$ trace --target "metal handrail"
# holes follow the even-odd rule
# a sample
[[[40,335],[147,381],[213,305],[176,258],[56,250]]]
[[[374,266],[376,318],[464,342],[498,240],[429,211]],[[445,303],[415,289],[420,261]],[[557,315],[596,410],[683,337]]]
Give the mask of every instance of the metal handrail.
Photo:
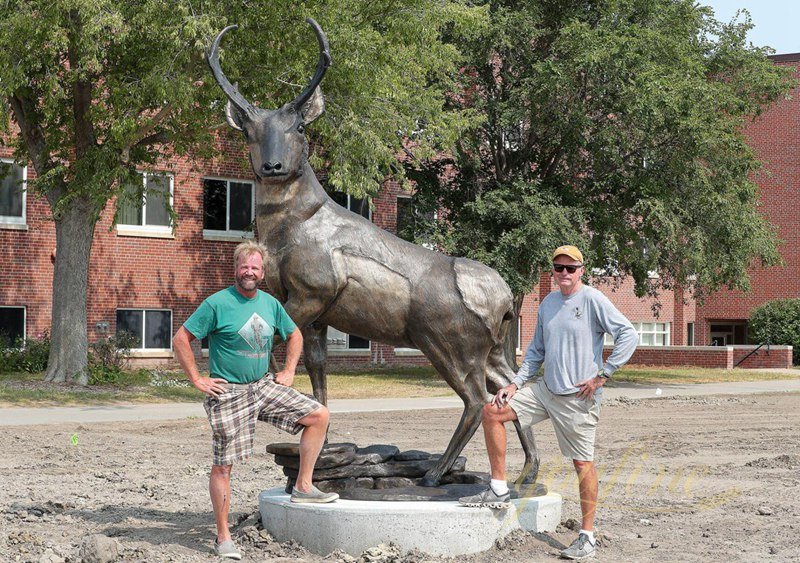
[[[769,355],[770,341],[765,342],[761,343],[753,350],[737,362],[733,367],[737,367],[741,364],[747,359],[758,352],[758,350],[764,346],[766,346],[766,351]]]

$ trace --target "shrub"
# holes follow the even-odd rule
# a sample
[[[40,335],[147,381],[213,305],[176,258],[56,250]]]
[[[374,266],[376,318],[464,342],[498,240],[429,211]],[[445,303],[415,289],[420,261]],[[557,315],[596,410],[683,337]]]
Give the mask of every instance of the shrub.
[[[793,365],[800,365],[800,299],[782,299],[768,302],[754,310],[751,314],[749,321],[750,338],[756,343],[767,342],[777,345],[793,345]]]
[[[136,344],[137,338],[129,332],[123,332],[98,340],[90,345],[89,360],[89,385],[116,384],[124,374],[124,368],[128,361],[127,357],[132,347]]]
[[[0,373],[20,372],[37,373],[46,370],[50,349],[50,340],[48,332],[44,332],[39,338],[29,338],[24,342],[20,339],[13,342],[5,335],[0,334]]]

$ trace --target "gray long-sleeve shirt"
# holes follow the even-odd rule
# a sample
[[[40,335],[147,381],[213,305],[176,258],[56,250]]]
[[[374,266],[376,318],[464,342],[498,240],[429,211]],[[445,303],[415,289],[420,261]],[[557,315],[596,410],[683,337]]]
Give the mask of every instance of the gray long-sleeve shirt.
[[[601,292],[588,286],[583,286],[573,295],[565,296],[559,291],[555,291],[546,296],[540,304],[534,338],[529,345],[521,366],[513,381],[519,387],[533,377],[544,363],[544,380],[549,390],[556,394],[570,394],[578,391],[576,384],[595,376],[601,368],[610,375],[630,359],[638,342],[638,334],[632,325]],[[614,340],[614,349],[604,365],[602,358],[604,333],[610,333]]]

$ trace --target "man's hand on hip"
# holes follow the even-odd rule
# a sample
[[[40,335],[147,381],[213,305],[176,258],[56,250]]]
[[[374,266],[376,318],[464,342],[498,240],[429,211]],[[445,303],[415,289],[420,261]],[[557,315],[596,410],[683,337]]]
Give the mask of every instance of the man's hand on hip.
[[[198,377],[191,380],[191,383],[198,389],[208,396],[215,397],[226,392],[226,389],[222,386],[228,382],[222,378]]]
[[[595,376],[576,384],[579,389],[577,396],[580,399],[588,400],[592,399],[596,391],[605,384],[606,378]]]
[[[284,385],[288,387],[292,386],[295,373],[296,372],[288,370],[284,370],[279,372],[275,375],[274,381],[279,384]]]

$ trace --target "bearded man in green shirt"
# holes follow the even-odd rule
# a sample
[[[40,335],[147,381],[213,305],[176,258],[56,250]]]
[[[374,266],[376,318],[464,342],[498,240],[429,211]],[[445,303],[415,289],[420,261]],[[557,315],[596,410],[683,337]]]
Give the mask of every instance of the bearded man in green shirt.
[[[338,494],[322,492],[312,485],[312,472],[326,435],[329,413],[326,407],[293,389],[292,385],[303,342],[302,334],[277,300],[268,294],[257,289],[257,284],[264,279],[265,247],[249,240],[239,245],[234,252],[234,272],[235,284],[208,297],[175,334],[173,344],[178,360],[191,383],[206,395],[204,405],[213,431],[213,459],[209,487],[217,530],[215,552],[221,557],[240,559],[241,555],[231,538],[228,521],[231,491],[230,480],[233,463],[248,458],[252,453],[256,420],[262,420],[293,434],[301,432],[299,473],[291,497],[292,502],[328,503],[338,499]],[[285,368],[273,376],[268,372],[272,341],[276,335],[287,343]],[[190,342],[207,337],[209,341],[209,377],[199,373]]]

